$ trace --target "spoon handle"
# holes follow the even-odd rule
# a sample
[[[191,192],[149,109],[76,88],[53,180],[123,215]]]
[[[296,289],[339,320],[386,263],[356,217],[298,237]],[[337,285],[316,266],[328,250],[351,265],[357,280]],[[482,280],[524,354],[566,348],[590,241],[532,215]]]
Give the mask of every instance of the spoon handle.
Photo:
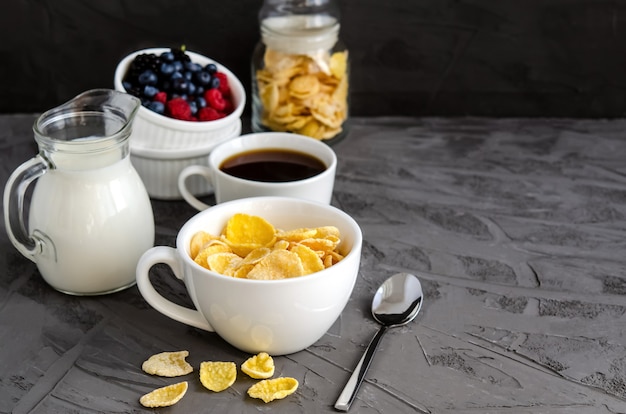
[[[338,410],[347,412],[353,402],[370,365],[379,343],[387,329],[387,326],[382,326],[370,342],[365,352],[357,365],[339,397],[338,398],[334,407]]]

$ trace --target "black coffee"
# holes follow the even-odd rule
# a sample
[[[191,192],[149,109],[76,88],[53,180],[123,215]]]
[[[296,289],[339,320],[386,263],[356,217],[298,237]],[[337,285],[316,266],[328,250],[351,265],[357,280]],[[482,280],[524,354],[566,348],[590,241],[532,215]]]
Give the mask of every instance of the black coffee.
[[[276,149],[260,149],[241,153],[234,155],[222,162],[219,169],[230,175],[244,179],[265,182],[284,182],[295,181],[305,179],[319,174],[325,170],[326,166],[322,161],[315,157],[308,154],[292,150]]]

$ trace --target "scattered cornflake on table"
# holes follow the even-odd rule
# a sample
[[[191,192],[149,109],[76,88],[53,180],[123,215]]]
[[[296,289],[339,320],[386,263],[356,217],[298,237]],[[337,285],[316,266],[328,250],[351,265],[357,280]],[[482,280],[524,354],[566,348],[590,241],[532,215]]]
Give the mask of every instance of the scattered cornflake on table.
[[[142,364],[142,369],[149,374],[167,377],[173,377],[185,375],[193,372],[193,367],[184,359],[189,355],[189,351],[179,351],[175,352],[163,352],[152,356]]]
[[[277,399],[282,399],[294,393],[298,387],[298,382],[296,379],[289,377],[281,377],[279,378],[262,380],[250,387],[247,392],[250,397],[260,399],[267,403]]]
[[[241,366],[241,370],[246,374],[252,378],[257,379],[265,379],[269,378],[274,374],[275,368],[273,360],[271,356],[264,352],[258,354],[247,359]]]
[[[217,392],[223,391],[232,385],[236,381],[237,369],[235,362],[204,361],[206,362],[201,362],[200,369],[200,380],[204,387],[212,391]]]
[[[140,402],[143,406],[152,408],[159,407],[165,407],[173,405],[182,399],[188,388],[187,380],[183,382],[177,383],[156,389],[149,393],[144,395],[140,398]]]

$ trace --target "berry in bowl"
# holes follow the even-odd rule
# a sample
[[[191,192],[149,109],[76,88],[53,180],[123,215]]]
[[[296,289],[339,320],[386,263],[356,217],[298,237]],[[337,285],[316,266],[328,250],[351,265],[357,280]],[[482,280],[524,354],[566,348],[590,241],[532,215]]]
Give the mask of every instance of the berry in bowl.
[[[223,65],[203,55],[182,49],[170,48],[148,48],[131,53],[118,63],[114,77],[114,88],[141,98],[142,106],[135,117],[130,143],[131,158],[151,197],[163,199],[181,199],[176,182],[180,172],[184,167],[202,162],[216,145],[241,134],[241,117],[246,99],[244,87],[238,78]],[[192,191],[197,195],[207,195],[211,190],[208,184],[199,182]]]
[[[241,122],[240,118],[244,108],[246,99],[244,87],[236,76],[224,66],[205,56],[181,49],[169,48],[151,48],[133,52],[121,60],[117,66],[114,79],[115,89],[129,93],[140,98],[143,104],[134,120],[131,147],[139,147],[159,150],[172,149],[206,148],[224,140],[232,131],[237,129],[233,125]]]
[[[224,118],[234,112],[235,108],[227,74],[219,70],[216,63],[212,62],[203,65],[197,61],[192,61],[191,56],[182,49],[172,49],[158,53],[143,52],[135,56],[130,63],[122,80],[122,87],[129,93],[141,99],[144,106],[154,112],[175,119],[186,121],[212,121]]]

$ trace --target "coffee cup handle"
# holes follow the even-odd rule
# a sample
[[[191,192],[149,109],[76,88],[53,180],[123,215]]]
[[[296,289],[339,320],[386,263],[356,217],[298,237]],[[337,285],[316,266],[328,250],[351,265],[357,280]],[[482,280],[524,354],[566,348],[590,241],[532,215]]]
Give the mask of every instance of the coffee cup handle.
[[[212,177],[210,169],[206,166],[198,165],[192,165],[183,169],[180,173],[178,179],[178,188],[182,196],[188,204],[200,211],[205,210],[211,206],[201,201],[192,194],[187,188],[186,183],[187,178],[194,175],[199,175],[212,184]]]
[[[211,332],[215,332],[213,328],[206,320],[199,311],[178,305],[159,294],[151,283],[149,276],[150,269],[155,265],[161,263],[168,265],[178,279],[183,280],[182,275],[184,274],[181,262],[176,249],[165,246],[157,246],[146,251],[139,260],[136,270],[136,278],[138,289],[146,301],[155,309],[161,313],[175,320],[191,326]]]

